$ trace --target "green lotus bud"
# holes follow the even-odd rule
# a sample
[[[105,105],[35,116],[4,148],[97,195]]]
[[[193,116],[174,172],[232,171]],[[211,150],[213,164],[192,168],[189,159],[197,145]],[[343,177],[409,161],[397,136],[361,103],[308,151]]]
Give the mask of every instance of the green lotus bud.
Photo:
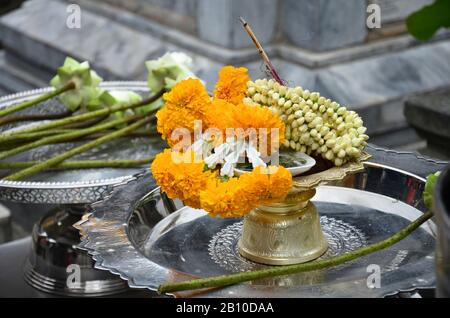
[[[65,60],[63,65],[57,69],[57,75],[50,80],[50,85],[58,89],[66,85],[71,81],[75,83],[75,89],[66,92],[60,95],[59,98],[62,103],[71,110],[74,111],[81,106],[86,106],[93,100],[98,98],[103,92],[98,86],[102,80],[95,71],[91,70],[88,62],[84,62],[80,63],[73,58],[67,57]]]
[[[164,88],[169,89],[173,88],[178,82],[190,78],[197,78],[192,70],[192,59],[186,54],[179,52],[170,52],[157,59],[148,61],[145,64],[148,71],[148,85],[152,92],[157,92]]]

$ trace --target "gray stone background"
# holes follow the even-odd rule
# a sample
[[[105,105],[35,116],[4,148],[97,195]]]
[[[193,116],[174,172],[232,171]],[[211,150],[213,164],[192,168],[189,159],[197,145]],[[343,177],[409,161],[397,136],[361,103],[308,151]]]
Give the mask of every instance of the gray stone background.
[[[217,70],[224,64],[245,65],[255,78],[263,76],[262,64],[252,43],[238,21],[240,15],[250,23],[285,80],[292,84],[319,91],[324,95],[358,111],[364,118],[373,142],[380,145],[408,150],[418,150],[426,145],[406,123],[403,113],[404,100],[412,95],[450,86],[450,47],[449,32],[441,32],[430,42],[421,44],[406,33],[404,19],[408,14],[433,0],[126,0],[103,0],[99,1],[77,0],[28,0],[18,9],[10,11],[0,17],[0,40],[4,48],[0,53],[0,95],[46,85],[51,76],[67,55],[90,61],[95,69],[107,80],[119,79],[123,80],[146,79],[145,60],[157,57],[170,50],[184,51],[194,57],[196,70],[211,88],[217,77]],[[369,30],[366,25],[367,7],[371,2],[381,6],[382,28]],[[81,8],[81,29],[71,29],[66,26],[67,5],[77,3]]]
[[[212,88],[217,79],[217,71],[225,64],[248,67],[254,78],[263,77],[261,61],[251,41],[237,20],[242,15],[251,25],[283,78],[293,85],[299,85],[322,94],[358,111],[365,121],[372,143],[401,150],[411,150],[427,153],[427,144],[405,120],[404,111],[405,100],[421,94],[450,87],[450,32],[441,31],[428,43],[420,43],[407,34],[404,21],[406,16],[433,0],[125,0],[0,0],[0,95],[45,86],[65,57],[69,55],[79,60],[87,60],[107,80],[142,80],[146,79],[145,60],[160,56],[168,51],[184,51],[193,57],[197,74]],[[367,7],[371,2],[381,6],[382,28],[369,30],[366,25]],[[68,4],[77,3],[81,9],[81,29],[71,29],[66,26]],[[15,236],[24,236],[40,213],[31,218],[25,217],[19,222],[23,228],[13,230]],[[1,210],[0,227],[9,226],[6,220],[7,213]],[[16,211],[27,208],[13,206]],[[15,213],[17,218],[27,213]]]

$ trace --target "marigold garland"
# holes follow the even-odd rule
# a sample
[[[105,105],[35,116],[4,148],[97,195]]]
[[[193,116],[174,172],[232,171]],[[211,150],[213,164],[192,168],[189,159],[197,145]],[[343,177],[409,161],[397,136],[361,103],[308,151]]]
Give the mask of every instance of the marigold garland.
[[[247,87],[247,82],[251,80],[248,74],[248,70],[244,67],[236,68],[232,66],[225,66],[220,70],[219,75],[219,79],[216,85],[214,93],[214,98],[222,99],[234,104],[242,103],[246,93]]]
[[[165,105],[157,114],[157,129],[164,139],[172,146],[179,142],[180,138],[171,136],[175,129],[183,128],[192,133],[194,129],[194,122],[197,120],[202,122],[202,131],[211,128],[216,128],[221,130],[224,136],[227,128],[242,128],[244,133],[238,137],[248,138],[248,128],[254,128],[259,138],[266,138],[269,152],[271,148],[271,129],[278,129],[279,135],[278,145],[284,143],[285,125],[281,119],[267,108],[246,105],[242,103],[249,78],[246,68],[235,68],[231,66],[225,66],[219,73],[220,78],[216,86],[215,97],[212,101],[203,85],[198,79],[189,79],[181,81],[168,93],[164,94]]]
[[[203,120],[203,118],[210,106],[211,100],[205,88],[199,79],[188,79],[179,82],[170,92],[164,94],[165,105],[157,114],[157,129],[164,139],[168,141],[169,145],[173,145],[180,140],[172,140],[172,134],[175,129],[184,128],[192,132],[194,131],[194,120]]]
[[[223,218],[232,217],[239,217],[244,215],[250,211],[253,206],[249,201],[249,197],[246,197],[242,190],[242,186],[239,178],[234,177],[225,182],[218,180],[210,181],[206,189],[200,192],[200,206],[213,217],[218,216]]]
[[[258,167],[251,172],[243,175],[238,178],[231,178],[228,182],[210,181],[206,190],[200,192],[200,206],[212,216],[219,216],[223,218],[234,217],[241,217],[248,213],[252,209],[262,204],[269,204],[278,202],[284,199],[292,187],[292,177],[288,170],[283,167]]]
[[[233,104],[224,100],[215,98],[211,103],[204,117],[204,122],[207,128],[216,128],[220,130],[225,134],[226,128],[230,127],[230,125],[232,118],[232,112],[237,107]]]
[[[246,196],[251,197],[256,197],[259,204],[268,204],[281,201],[285,198],[287,194],[293,186],[292,175],[286,168],[279,166],[275,166],[263,167],[261,166],[254,169],[251,173],[245,174],[240,178]]]
[[[182,153],[167,148],[163,153],[157,155],[152,165],[152,172],[156,181],[170,198],[179,198],[191,207],[205,209],[211,216],[230,217],[241,217],[260,204],[268,204],[281,201],[285,197],[292,187],[292,177],[288,170],[283,167],[257,167],[251,172],[239,177],[233,177],[225,181],[218,178],[218,172],[205,169],[204,161],[196,160],[196,154],[190,150]],[[180,141],[171,135],[178,128],[185,128],[190,133],[194,132],[194,120],[202,120],[202,131],[212,128],[216,128],[225,136],[227,128],[234,128],[237,137],[249,139],[252,129],[258,134],[256,138],[266,138],[270,150],[272,138],[271,129],[278,129],[279,135],[279,144],[283,144],[285,128],[283,121],[266,108],[246,105],[243,101],[249,78],[247,69],[226,66],[220,72],[213,99],[209,97],[205,88],[199,80],[189,79],[180,82],[168,93],[164,95],[165,105],[157,114],[157,129],[168,142],[171,147]]]
[[[182,200],[187,204],[195,208],[200,208],[199,195],[201,190],[205,189],[209,181],[216,178],[216,172],[204,171],[204,162],[196,160],[196,155],[192,152],[188,152],[184,153],[174,152],[170,149],[166,149],[161,153],[156,156],[152,164],[151,168],[153,176],[164,192],[172,199],[178,198]]]
[[[196,160],[196,154],[192,152],[180,153],[167,149],[157,155],[151,167],[154,178],[164,192],[172,199],[179,198],[191,207],[205,209],[211,216],[230,217],[241,217],[260,204],[268,204],[280,201],[286,196],[292,186],[292,177],[288,170],[282,167],[258,167],[251,172],[238,178],[234,177],[225,182],[218,179],[216,172],[204,169],[204,161]]]

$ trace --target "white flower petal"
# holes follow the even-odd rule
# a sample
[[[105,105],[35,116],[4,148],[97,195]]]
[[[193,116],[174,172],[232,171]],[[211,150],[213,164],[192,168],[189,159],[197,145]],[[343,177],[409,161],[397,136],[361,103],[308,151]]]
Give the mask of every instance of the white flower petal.
[[[226,176],[231,177],[234,175],[234,166],[232,162],[225,162],[225,163],[222,167],[220,171],[220,175],[222,176]]]
[[[253,146],[249,145],[247,149],[247,158],[248,158],[250,163],[252,163],[253,168],[257,168],[255,167],[260,166],[266,167],[266,165],[262,159],[260,158],[260,154]]]

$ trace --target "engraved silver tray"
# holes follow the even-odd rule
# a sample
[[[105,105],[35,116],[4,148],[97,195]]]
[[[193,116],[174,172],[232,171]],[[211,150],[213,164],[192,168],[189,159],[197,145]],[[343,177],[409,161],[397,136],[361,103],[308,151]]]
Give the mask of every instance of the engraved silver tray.
[[[112,185],[125,183],[135,175],[149,168],[145,166],[140,167],[67,170],[62,171],[54,170],[49,170],[33,176],[25,181],[7,181],[1,178],[13,172],[5,169],[0,170],[0,200],[27,203],[74,204],[92,203],[100,199],[112,190]],[[154,139],[142,138],[124,138],[104,144],[83,154],[70,158],[74,160],[93,159],[113,160],[118,159],[142,159],[158,153],[164,147],[161,138],[155,137]],[[60,144],[43,146],[3,160],[4,161],[17,161],[44,160],[56,154],[66,151],[80,143],[74,142],[69,142]],[[24,110],[15,114],[57,114],[65,111],[65,108],[56,97]],[[49,92],[53,89],[48,87],[5,96],[0,98],[0,109]],[[143,95],[148,95],[149,90],[145,82],[105,82],[100,85],[107,90],[131,90]],[[33,125],[37,122],[31,122],[24,124],[12,124],[0,126],[0,133],[16,128],[20,125]]]
[[[92,205],[92,210],[75,226],[80,230],[82,237],[79,247],[92,255],[98,269],[106,270],[127,280],[130,287],[155,290],[163,283],[249,270],[265,267],[242,258],[235,249],[243,219],[212,219],[202,211],[186,207],[161,195],[158,188],[149,192],[156,185],[148,173],[137,177],[126,185],[118,187],[111,196]],[[213,297],[381,297],[411,292],[421,289],[435,288],[434,264],[435,224],[430,220],[406,239],[389,248],[333,268],[317,271],[257,281],[201,292],[197,291],[178,293],[174,296]],[[423,213],[422,191],[424,187],[424,178],[384,164],[368,162],[364,172],[346,178],[340,186],[322,186],[313,200],[317,204],[325,234],[330,244],[330,250],[322,257],[330,257],[384,239],[405,226]],[[390,162],[398,156],[421,174],[425,175],[445,164],[408,153],[400,153],[369,146],[369,151],[376,161],[383,163]],[[369,288],[367,281],[378,268],[381,272],[380,288]]]

